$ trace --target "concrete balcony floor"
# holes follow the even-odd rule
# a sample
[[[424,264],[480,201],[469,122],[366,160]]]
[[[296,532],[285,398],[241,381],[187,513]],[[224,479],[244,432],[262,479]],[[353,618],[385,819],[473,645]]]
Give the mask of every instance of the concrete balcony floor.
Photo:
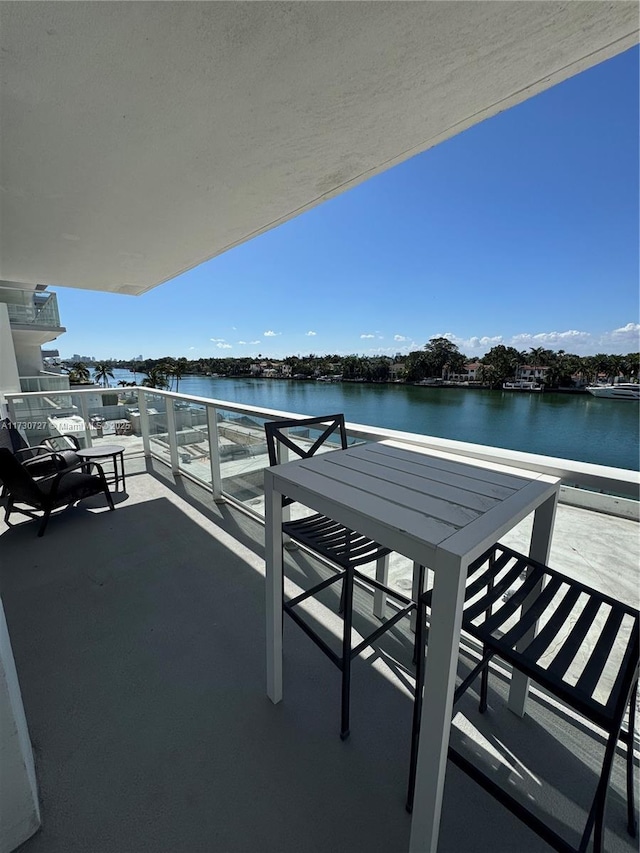
[[[173,478],[163,464],[127,457],[127,492],[116,494],[117,510],[109,514],[102,499],[90,499],[52,519],[43,539],[36,538],[37,524],[28,520],[10,529],[0,521],[1,589],[37,767],[43,818],[42,829],[20,848],[25,853],[228,853],[401,853],[409,848],[410,817],[404,810],[412,705],[412,636],[407,625],[393,629],[353,665],[351,739],[339,741],[339,672],[289,619],[285,629],[285,699],[276,707],[265,696],[264,557],[262,525],[229,504],[215,506],[210,495],[185,478]],[[465,696],[456,717],[454,737],[465,737],[480,760],[492,748],[515,767],[508,780],[550,812],[549,821],[573,843],[595,783],[595,763],[602,750],[602,737],[584,724],[572,725],[568,715],[535,691],[522,721],[505,709],[506,679],[499,671],[490,682],[490,712],[480,717],[472,690]],[[629,601],[637,598],[638,524],[560,506],[551,564],[604,584]],[[449,763],[447,774],[439,851],[475,853],[549,850],[544,843]],[[636,851],[638,847],[626,832],[623,759],[617,757],[608,807],[607,851]],[[287,554],[288,576],[300,584],[326,570],[299,550]],[[374,625],[368,592],[359,591],[357,629]],[[328,607],[317,605],[311,615],[330,633],[340,626]],[[527,525],[511,533],[511,545],[523,544]],[[335,609],[337,592],[328,592],[324,602]],[[461,654],[460,672],[468,665],[468,654]],[[398,582],[410,583],[396,566]]]

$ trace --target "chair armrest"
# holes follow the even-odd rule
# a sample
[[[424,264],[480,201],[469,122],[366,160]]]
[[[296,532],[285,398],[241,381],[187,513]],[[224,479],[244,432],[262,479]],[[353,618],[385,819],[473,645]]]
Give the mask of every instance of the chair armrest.
[[[61,452],[69,450],[74,450],[76,451],[80,449],[80,444],[76,436],[72,434],[62,434],[55,436],[51,436],[43,440],[43,445],[54,451]]]
[[[50,447],[43,444],[24,448],[14,451],[14,456],[20,460],[22,464],[27,464],[25,463],[31,460],[29,458],[23,462],[20,458],[22,455],[31,453],[37,456],[42,453],[46,454],[50,454],[53,452]]]
[[[64,468],[65,464],[64,458],[58,453],[42,446],[37,446],[42,448],[46,451],[38,454],[34,457],[26,460],[20,463],[26,468],[29,468],[29,466],[35,463],[40,463],[49,456],[59,467]],[[38,448],[29,448],[33,450]]]

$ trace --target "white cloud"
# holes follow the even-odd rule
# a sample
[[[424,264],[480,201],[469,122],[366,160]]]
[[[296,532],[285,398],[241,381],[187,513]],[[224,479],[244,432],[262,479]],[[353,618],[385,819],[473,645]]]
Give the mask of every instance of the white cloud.
[[[190,346],[189,349],[190,350],[194,350],[197,349],[193,346]]]
[[[233,345],[226,343],[222,342],[218,342],[216,345],[217,348],[224,349],[231,349]]]
[[[242,340],[235,342],[239,345],[246,345],[247,342]]]
[[[314,331],[311,331],[311,330],[306,333],[306,336],[315,336],[318,334]]]
[[[264,337],[274,337],[280,335],[281,333],[270,330],[263,332]]]
[[[457,346],[462,353],[469,356],[479,357],[487,353],[492,347],[500,345],[510,346],[525,352],[538,347],[555,350],[562,350],[580,355],[591,355],[597,352],[622,353],[640,350],[640,324],[631,322],[619,328],[599,334],[595,334],[584,330],[570,329],[562,331],[523,332],[507,337],[500,335],[476,335],[465,339],[450,332],[440,333],[432,337],[445,337]]]
[[[261,340],[255,340],[248,343],[251,345],[256,345],[262,343]]]
[[[409,340],[408,337],[407,337],[403,335],[397,334],[395,335],[394,336],[394,340],[398,342],[404,342]]]
[[[597,350],[606,352],[613,351],[623,353],[640,350],[640,324],[630,322],[624,326],[605,333],[598,338],[597,345]]]
[[[550,348],[557,346],[562,349],[566,349],[567,345],[574,345],[586,342],[593,336],[588,332],[573,330],[569,330],[562,332],[545,332],[533,334],[528,333],[524,333],[516,335],[511,338],[511,345],[517,347],[523,346],[533,348],[541,347]]]
[[[211,341],[215,343],[219,342],[223,342],[226,340],[222,338],[210,338]]]
[[[362,339],[371,339],[375,338],[375,335],[373,334],[361,334],[360,337]]]
[[[610,333],[612,338],[620,338],[636,340],[640,335],[640,324],[636,323],[629,323],[622,327],[614,330]]]

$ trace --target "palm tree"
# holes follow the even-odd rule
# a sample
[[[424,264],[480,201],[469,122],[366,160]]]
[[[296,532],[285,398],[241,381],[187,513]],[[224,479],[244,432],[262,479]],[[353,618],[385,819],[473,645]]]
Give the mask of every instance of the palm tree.
[[[90,381],[90,372],[89,370],[84,362],[77,362],[72,364],[71,368],[69,371],[69,382],[75,384],[82,384]]]
[[[179,388],[179,382],[182,377],[187,374],[187,358],[181,358],[171,364],[167,374],[174,377],[176,381],[175,391],[178,392]]]
[[[109,387],[109,378],[113,379],[114,377],[113,370],[109,362],[101,361],[96,363],[94,369],[94,379],[105,387]]]
[[[158,365],[150,368],[146,373],[146,377],[141,384],[146,387],[161,389],[166,389],[168,385],[166,373],[162,366]]]

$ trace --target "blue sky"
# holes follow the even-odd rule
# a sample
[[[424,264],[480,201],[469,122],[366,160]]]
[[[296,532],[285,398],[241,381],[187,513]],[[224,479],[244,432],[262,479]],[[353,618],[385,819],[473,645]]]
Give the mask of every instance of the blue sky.
[[[294,354],[391,354],[419,349],[433,336],[446,335],[468,356],[480,356],[498,342],[525,350],[538,345],[585,355],[597,352],[624,353],[640,349],[638,232],[639,50],[635,48],[469,130],[286,223],[137,298],[56,287],[62,321],[69,331],[57,341],[62,358],[77,353],[101,358],[263,356],[276,358]]]

